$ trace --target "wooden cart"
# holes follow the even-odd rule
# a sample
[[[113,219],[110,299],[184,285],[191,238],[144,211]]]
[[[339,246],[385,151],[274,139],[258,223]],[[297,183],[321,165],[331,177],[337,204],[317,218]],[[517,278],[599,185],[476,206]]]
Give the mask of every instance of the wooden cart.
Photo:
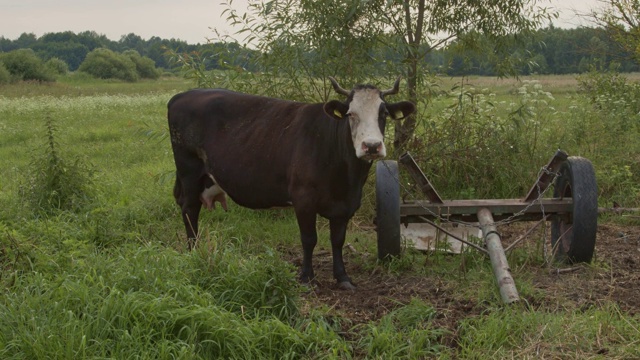
[[[559,149],[545,167],[525,197],[518,199],[443,200],[408,152],[402,155],[398,162],[389,160],[379,161],[376,167],[376,215],[378,250],[378,257],[382,259],[400,254],[402,241],[401,227],[413,223],[426,223],[448,233],[440,224],[445,223],[478,223],[484,243],[484,247],[451,234],[454,238],[489,255],[499,284],[502,297],[506,303],[518,300],[518,295],[513,282],[496,224],[501,221],[551,221],[551,243],[556,260],[572,263],[591,261],[594,252],[598,217],[597,188],[594,170],[590,160],[580,157],[569,156]],[[402,164],[425,196],[425,200],[401,200],[401,186],[398,163]],[[550,185],[553,185],[553,197],[543,197]]]

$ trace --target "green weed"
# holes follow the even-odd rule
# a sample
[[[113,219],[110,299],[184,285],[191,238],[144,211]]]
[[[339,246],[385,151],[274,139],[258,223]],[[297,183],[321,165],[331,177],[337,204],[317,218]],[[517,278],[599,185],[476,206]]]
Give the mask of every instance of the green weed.
[[[445,348],[438,342],[445,333],[442,329],[435,327],[432,322],[437,313],[432,307],[417,299],[413,299],[409,304],[390,313],[381,319],[379,323],[365,325],[361,332],[361,339],[357,345],[365,358],[383,359],[390,358],[407,359],[428,358],[440,356]]]
[[[21,190],[22,195],[34,211],[49,214],[57,210],[70,211],[77,211],[90,201],[92,196],[92,185],[94,170],[79,158],[66,158],[61,154],[59,145],[56,138],[57,128],[53,117],[47,116],[45,120],[46,136],[46,142],[41,153],[36,156],[30,165],[32,173]]]

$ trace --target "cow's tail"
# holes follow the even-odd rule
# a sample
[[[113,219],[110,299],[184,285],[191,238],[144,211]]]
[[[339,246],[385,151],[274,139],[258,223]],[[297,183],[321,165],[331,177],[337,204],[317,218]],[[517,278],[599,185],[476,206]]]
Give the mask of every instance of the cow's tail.
[[[175,199],[178,204],[178,205],[182,206],[181,201],[183,189],[182,191],[182,185],[179,178],[176,173],[175,185],[174,183],[173,194]]]

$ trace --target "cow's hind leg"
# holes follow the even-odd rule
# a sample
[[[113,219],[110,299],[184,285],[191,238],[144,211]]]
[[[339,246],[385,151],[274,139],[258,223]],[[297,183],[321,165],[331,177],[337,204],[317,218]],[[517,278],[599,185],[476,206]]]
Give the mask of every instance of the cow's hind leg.
[[[343,257],[343,248],[345,240],[347,227],[348,223],[348,219],[344,218],[332,218],[330,221],[330,235],[332,247],[333,267],[333,272],[334,276],[337,281],[340,288],[348,290],[355,290],[356,288],[347,274],[344,264]]]
[[[204,166],[203,162],[198,158],[185,158],[180,159],[176,174],[176,183],[174,189],[174,195],[179,206],[180,206],[188,240],[188,245],[190,249],[194,247],[198,234],[198,220],[202,204],[200,196],[204,188],[203,177],[202,177]]]

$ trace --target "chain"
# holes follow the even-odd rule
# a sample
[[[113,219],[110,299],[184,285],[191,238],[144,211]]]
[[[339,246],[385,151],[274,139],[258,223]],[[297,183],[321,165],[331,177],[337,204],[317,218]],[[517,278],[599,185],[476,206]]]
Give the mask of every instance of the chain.
[[[541,201],[546,193],[552,187],[548,186],[542,192],[539,182],[537,182],[536,185],[538,196],[535,200],[531,201],[525,208],[509,217],[494,224],[498,226],[501,225],[505,225],[518,220],[514,220],[519,217],[528,211],[532,207],[537,203],[539,203],[543,219],[545,217],[545,213],[544,206]],[[550,171],[545,164],[538,173],[538,180],[542,174],[553,175],[553,178],[550,183],[555,183],[556,179],[560,173],[551,171]]]

